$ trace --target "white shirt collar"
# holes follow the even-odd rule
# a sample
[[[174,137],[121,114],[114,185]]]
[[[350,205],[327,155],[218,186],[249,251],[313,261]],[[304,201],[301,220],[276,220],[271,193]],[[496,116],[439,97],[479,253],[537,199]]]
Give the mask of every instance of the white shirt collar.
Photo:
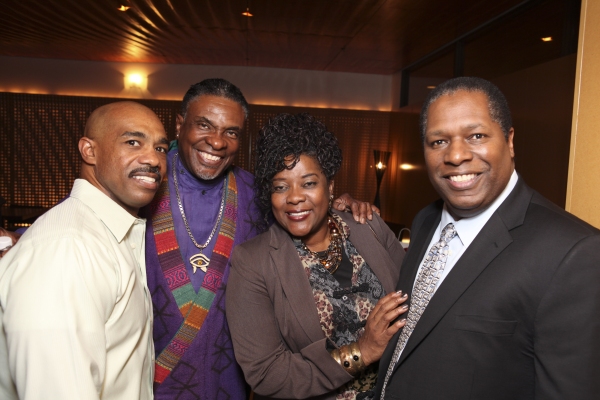
[[[119,244],[127,234],[133,225],[137,223],[144,223],[145,220],[135,217],[128,212],[108,196],[86,180],[82,179],[76,179],[73,186],[70,197],[76,198],[81,201],[89,207],[107,227],[115,237]]]

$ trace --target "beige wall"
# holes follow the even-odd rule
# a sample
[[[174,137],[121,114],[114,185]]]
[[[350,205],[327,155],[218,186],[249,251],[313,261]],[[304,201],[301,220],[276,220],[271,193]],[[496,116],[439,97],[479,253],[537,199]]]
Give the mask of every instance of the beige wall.
[[[47,94],[102,97],[139,98],[162,100],[180,100],[191,84],[207,78],[219,77],[227,79],[239,86],[250,104],[264,105],[383,111],[391,111],[393,99],[399,99],[399,85],[392,85],[392,75],[365,74],[252,67],[127,63],[61,60],[14,57],[0,57],[0,92]],[[147,76],[147,90],[124,89],[124,75],[130,73],[140,73]]]
[[[582,0],[582,4],[574,102],[567,190],[566,205],[567,210],[595,226],[600,228],[600,78],[600,0]]]

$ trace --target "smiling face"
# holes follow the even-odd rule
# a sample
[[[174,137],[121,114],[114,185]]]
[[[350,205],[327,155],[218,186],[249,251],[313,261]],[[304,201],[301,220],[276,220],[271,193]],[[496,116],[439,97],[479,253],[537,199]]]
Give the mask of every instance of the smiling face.
[[[80,139],[79,147],[83,160],[81,177],[89,181],[131,214],[136,216],[140,208],[150,203],[158,189],[166,170],[166,155],[168,148],[168,141],[163,125],[156,115],[149,109],[136,103],[123,102],[110,104],[98,110],[91,116],[86,129],[86,137]]]
[[[208,95],[201,95],[189,103],[185,118],[179,114],[176,125],[179,151],[182,162],[187,170],[199,179],[209,180],[219,177],[232,164],[239,147],[240,136],[245,122],[245,117],[243,109],[237,102],[223,97]]]
[[[459,90],[452,94],[442,96],[431,104],[428,115],[425,135],[424,150],[426,163],[430,180],[455,218],[462,218],[476,215],[483,211],[499,196],[506,186],[514,169],[513,128],[509,132],[507,140],[499,125],[491,119],[488,108],[488,98],[484,93]]]
[[[328,218],[329,199],[333,191],[333,181],[328,183],[319,164],[314,158],[307,155],[301,155],[298,162],[291,170],[285,169],[274,176],[272,180],[272,191],[271,199],[273,215],[280,225],[293,236],[301,239],[312,251],[321,251],[327,248],[329,241]]]

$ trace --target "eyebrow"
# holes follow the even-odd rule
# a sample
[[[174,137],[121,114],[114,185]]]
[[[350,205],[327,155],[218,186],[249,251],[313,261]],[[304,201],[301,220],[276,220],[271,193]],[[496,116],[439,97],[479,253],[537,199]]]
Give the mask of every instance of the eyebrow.
[[[215,125],[214,122],[204,116],[200,116],[196,118],[195,118],[194,122],[196,123],[201,122],[205,122],[212,126],[214,129]],[[222,129],[224,130],[234,130],[241,131],[241,127],[237,126],[231,126],[233,127],[228,127]]]
[[[134,137],[138,138],[147,139],[148,137],[144,132],[136,131],[126,131],[120,136],[123,137]],[[159,140],[160,145],[161,144],[169,145],[169,141],[167,138],[163,137]]]
[[[473,130],[474,129],[485,127],[485,125],[481,123],[472,123],[474,124],[469,124],[461,127],[461,129]],[[426,135],[435,136],[443,135],[445,131],[443,130],[435,130],[437,131],[426,132]]]

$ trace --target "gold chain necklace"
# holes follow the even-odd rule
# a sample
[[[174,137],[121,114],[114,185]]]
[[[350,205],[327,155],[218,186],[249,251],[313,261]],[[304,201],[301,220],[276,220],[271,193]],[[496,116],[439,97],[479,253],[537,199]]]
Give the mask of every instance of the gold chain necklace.
[[[330,243],[327,249],[321,252],[315,252],[309,249],[303,241],[302,246],[306,251],[314,256],[319,262],[330,274],[334,274],[340,266],[342,259],[342,246],[343,248],[342,237],[336,224],[331,217],[328,217],[328,225],[330,236]]]
[[[226,193],[225,186],[227,179],[224,180],[223,194],[222,197],[218,216],[215,224],[206,242],[202,245],[198,244],[193,236],[186,217],[183,207],[178,187],[178,181],[176,173],[176,160],[178,156],[178,152],[173,156],[172,166],[174,183],[178,206],[187,232],[192,242],[200,251],[196,254],[191,256],[189,260],[193,268],[193,273],[196,273],[197,268],[200,268],[203,272],[207,272],[207,268],[211,259],[201,252],[208,246],[208,245],[216,232],[222,218],[225,204],[225,195]]]

